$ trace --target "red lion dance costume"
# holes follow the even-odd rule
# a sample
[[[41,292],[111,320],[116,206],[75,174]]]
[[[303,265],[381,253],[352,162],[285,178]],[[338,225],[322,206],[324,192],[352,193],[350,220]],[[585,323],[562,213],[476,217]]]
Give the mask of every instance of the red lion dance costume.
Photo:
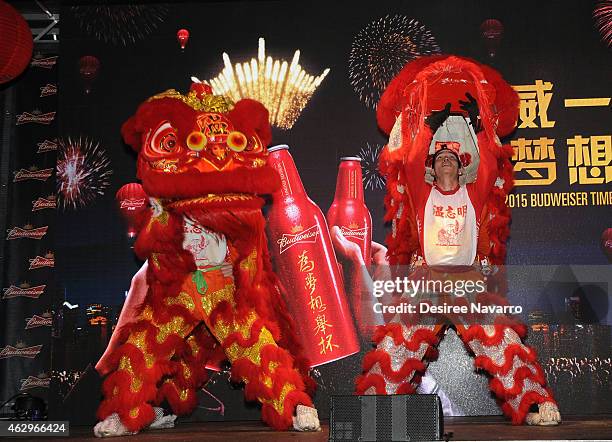
[[[131,293],[148,287],[140,300],[126,302],[124,309],[133,320],[122,318],[109,348],[96,367],[101,374],[108,374],[103,385],[104,398],[97,413],[102,421],[95,430],[97,436],[119,435],[116,430],[98,427],[112,415],[125,427],[119,433],[136,432],[160,418],[159,409],[152,407],[166,400],[176,414],[190,413],[197,404],[196,392],[207,378],[206,363],[211,360],[229,359],[233,381],[245,383],[245,399],[262,403],[262,419],[277,430],[290,428],[296,408],[313,406],[306,388],[315,384],[306,374],[307,364],[299,356],[300,348],[296,341],[270,262],[261,209],[264,202],[258,195],[272,193],[279,185],[278,175],[266,164],[267,144],[272,140],[267,111],[259,102],[245,99],[234,104],[224,96],[213,96],[208,84],[194,83],[188,96],[171,89],[148,99],[122,127],[123,140],[138,152],[138,176],[153,206],[142,221],[135,249],[138,256],[146,260],[146,282],[132,283]]]
[[[407,265],[411,272],[432,275],[431,265],[460,265],[477,267],[481,277],[485,270],[504,263],[510,216],[505,200],[513,185],[512,148],[501,144],[498,137],[508,135],[516,127],[519,97],[495,70],[455,56],[434,56],[420,58],[406,65],[386,89],[377,108],[378,126],[391,136],[380,157],[380,169],[387,179],[386,218],[393,226],[387,239],[389,265]],[[533,349],[522,343],[527,327],[506,317],[497,316],[489,322],[465,322],[451,315],[450,319],[467,348],[475,355],[475,366],[491,375],[490,387],[500,403],[503,411],[516,425],[525,422],[543,425],[554,425],[560,421],[559,413]],[[378,347],[366,355],[363,364],[364,374],[357,379],[357,394],[414,394],[426,367],[426,360],[436,356],[435,348],[447,326],[443,323],[427,324],[423,321],[414,320],[407,322],[392,321],[377,328],[373,338]],[[477,100],[481,123],[478,136],[469,128],[475,149],[470,155],[459,140],[439,134],[426,125],[426,118],[447,106],[446,111],[461,111],[459,100],[466,98]],[[454,192],[441,191],[433,182],[433,165],[427,161],[439,146],[446,150],[453,150],[459,164],[459,184]],[[446,256],[438,246],[458,246]],[[527,413],[533,404],[539,404],[539,413]],[[438,229],[436,222],[446,216],[447,224]],[[480,300],[495,298],[493,293],[484,293]],[[461,225],[456,218],[469,218],[473,219]]]

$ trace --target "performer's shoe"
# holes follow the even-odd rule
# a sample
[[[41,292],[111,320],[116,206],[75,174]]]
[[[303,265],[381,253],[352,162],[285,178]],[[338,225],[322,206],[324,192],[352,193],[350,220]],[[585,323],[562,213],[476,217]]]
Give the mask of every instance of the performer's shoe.
[[[137,432],[130,432],[122,423],[117,413],[113,413],[104,420],[96,424],[94,428],[94,433],[96,437],[114,437],[137,434]],[[163,409],[159,407],[154,407],[155,419],[147,428],[150,429],[160,429],[173,428],[177,415],[163,415]]]
[[[120,436],[137,434],[137,432],[131,432],[124,426],[119,417],[117,413],[113,413],[105,418],[103,421],[97,423],[94,427],[94,435],[101,438],[104,437],[115,437]]]
[[[526,417],[525,421],[528,425],[551,426],[558,425],[561,421],[561,417],[557,405],[551,402],[545,402],[538,405],[539,411],[538,413],[528,413]]]
[[[293,417],[293,428],[298,431],[310,432],[315,431],[321,431],[320,423],[318,417],[318,411],[314,408],[302,405],[298,405],[296,408],[296,416]]]

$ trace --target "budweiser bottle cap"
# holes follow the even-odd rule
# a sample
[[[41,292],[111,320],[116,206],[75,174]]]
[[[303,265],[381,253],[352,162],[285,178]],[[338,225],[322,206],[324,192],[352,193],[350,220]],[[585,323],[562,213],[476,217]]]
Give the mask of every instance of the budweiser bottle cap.
[[[279,144],[281,145],[276,145],[269,148],[268,147],[268,151],[269,153],[274,152],[280,150],[289,150],[289,146],[286,144]]]

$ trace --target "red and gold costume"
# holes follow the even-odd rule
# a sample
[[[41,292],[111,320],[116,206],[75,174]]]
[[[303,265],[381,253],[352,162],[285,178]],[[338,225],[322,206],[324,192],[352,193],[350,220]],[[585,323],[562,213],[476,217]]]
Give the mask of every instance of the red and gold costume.
[[[245,399],[262,403],[262,419],[276,429],[290,428],[296,405],[313,405],[306,389],[315,385],[305,372],[307,366],[300,353],[269,258],[261,208],[264,202],[259,195],[272,193],[280,185],[276,172],[266,165],[267,145],[272,139],[267,110],[258,102],[246,99],[234,103],[222,96],[213,96],[207,84],[195,83],[187,96],[170,90],[148,99],[124,125],[122,131],[124,140],[138,152],[138,177],[151,201],[151,209],[141,221],[135,249],[138,256],[147,260],[145,297],[131,304],[133,321],[123,320],[106,353],[96,367],[101,374],[108,374],[103,385],[104,399],[98,410],[98,417],[103,420],[115,412],[128,431],[138,431],[152,422],[156,416],[152,406],[166,400],[176,414],[188,413],[196,407],[196,392],[207,379],[206,364],[209,360],[228,359],[231,365],[232,380],[244,383]]]
[[[380,168],[387,179],[386,221],[391,222],[392,230],[387,239],[389,265],[394,266],[407,266],[416,280],[420,274],[432,279],[446,273],[431,267],[439,264],[470,266],[480,269],[504,264],[510,217],[505,199],[513,184],[512,148],[501,144],[498,137],[508,135],[515,128],[518,114],[518,96],[495,70],[472,61],[453,56],[422,57],[406,65],[390,84],[382,97],[377,110],[379,127],[391,136],[381,155]],[[523,343],[527,328],[513,319],[500,315],[483,322],[465,319],[456,315],[447,315],[446,319],[453,323],[465,345],[475,356],[475,366],[491,375],[489,386],[499,401],[503,412],[516,424],[522,423],[532,404],[555,403],[534,351]],[[374,337],[377,348],[366,355],[363,364],[364,374],[357,379],[357,393],[362,394],[414,393],[427,366],[426,360],[436,354],[436,346],[446,328],[447,323],[429,322],[415,314],[407,321],[392,321],[377,328]],[[465,161],[459,188],[454,192],[444,192],[432,185],[431,172],[426,161],[436,141],[436,136],[424,122],[431,112],[444,108],[446,103],[452,103],[451,111],[460,112],[459,100],[464,99],[467,93],[477,98],[482,127],[476,138],[477,151],[466,157],[477,156],[470,167]],[[472,210],[474,226],[461,225],[454,220],[449,226],[476,232],[477,239],[472,245],[468,236],[452,245],[444,228],[428,236],[426,230],[438,208],[450,211],[451,218],[455,218],[457,210],[438,202],[454,199],[463,210],[457,213],[467,218],[465,209]],[[456,254],[463,262],[455,262],[433,248],[448,245],[471,248],[470,262],[465,262],[467,254]],[[496,293],[483,293],[475,300],[500,305],[505,303]],[[454,276],[459,278],[483,279],[482,273],[472,271]],[[440,205],[430,215],[432,195]],[[461,163],[465,159],[461,147],[457,153]],[[498,281],[496,290],[503,291],[504,281]],[[458,144],[454,139],[447,139],[445,145]],[[442,301],[461,302],[449,296]],[[427,262],[433,255],[439,262]]]

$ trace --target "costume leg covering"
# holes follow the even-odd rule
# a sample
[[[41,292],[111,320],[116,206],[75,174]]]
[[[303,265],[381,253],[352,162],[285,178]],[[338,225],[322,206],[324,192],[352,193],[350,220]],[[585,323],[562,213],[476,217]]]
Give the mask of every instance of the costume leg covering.
[[[381,326],[377,326],[374,336],[374,341],[377,345],[376,349],[365,355],[363,363],[363,374],[356,379],[356,394],[406,394],[415,393],[421,377],[426,368],[425,358],[432,358],[438,353],[434,346],[439,342],[438,333],[441,327],[432,325],[423,325],[407,326],[402,323],[392,323]]]
[[[506,415],[511,418],[513,424],[522,424],[531,405],[549,402],[556,404],[550,391],[546,386],[546,380],[542,369],[537,360],[537,356],[534,349],[523,344],[520,337],[525,335],[525,327],[521,325],[511,326],[499,325],[472,325],[466,331],[461,333],[461,337],[464,342],[475,354],[475,366],[487,371],[492,377],[489,383],[490,388],[501,402],[501,408]]]

